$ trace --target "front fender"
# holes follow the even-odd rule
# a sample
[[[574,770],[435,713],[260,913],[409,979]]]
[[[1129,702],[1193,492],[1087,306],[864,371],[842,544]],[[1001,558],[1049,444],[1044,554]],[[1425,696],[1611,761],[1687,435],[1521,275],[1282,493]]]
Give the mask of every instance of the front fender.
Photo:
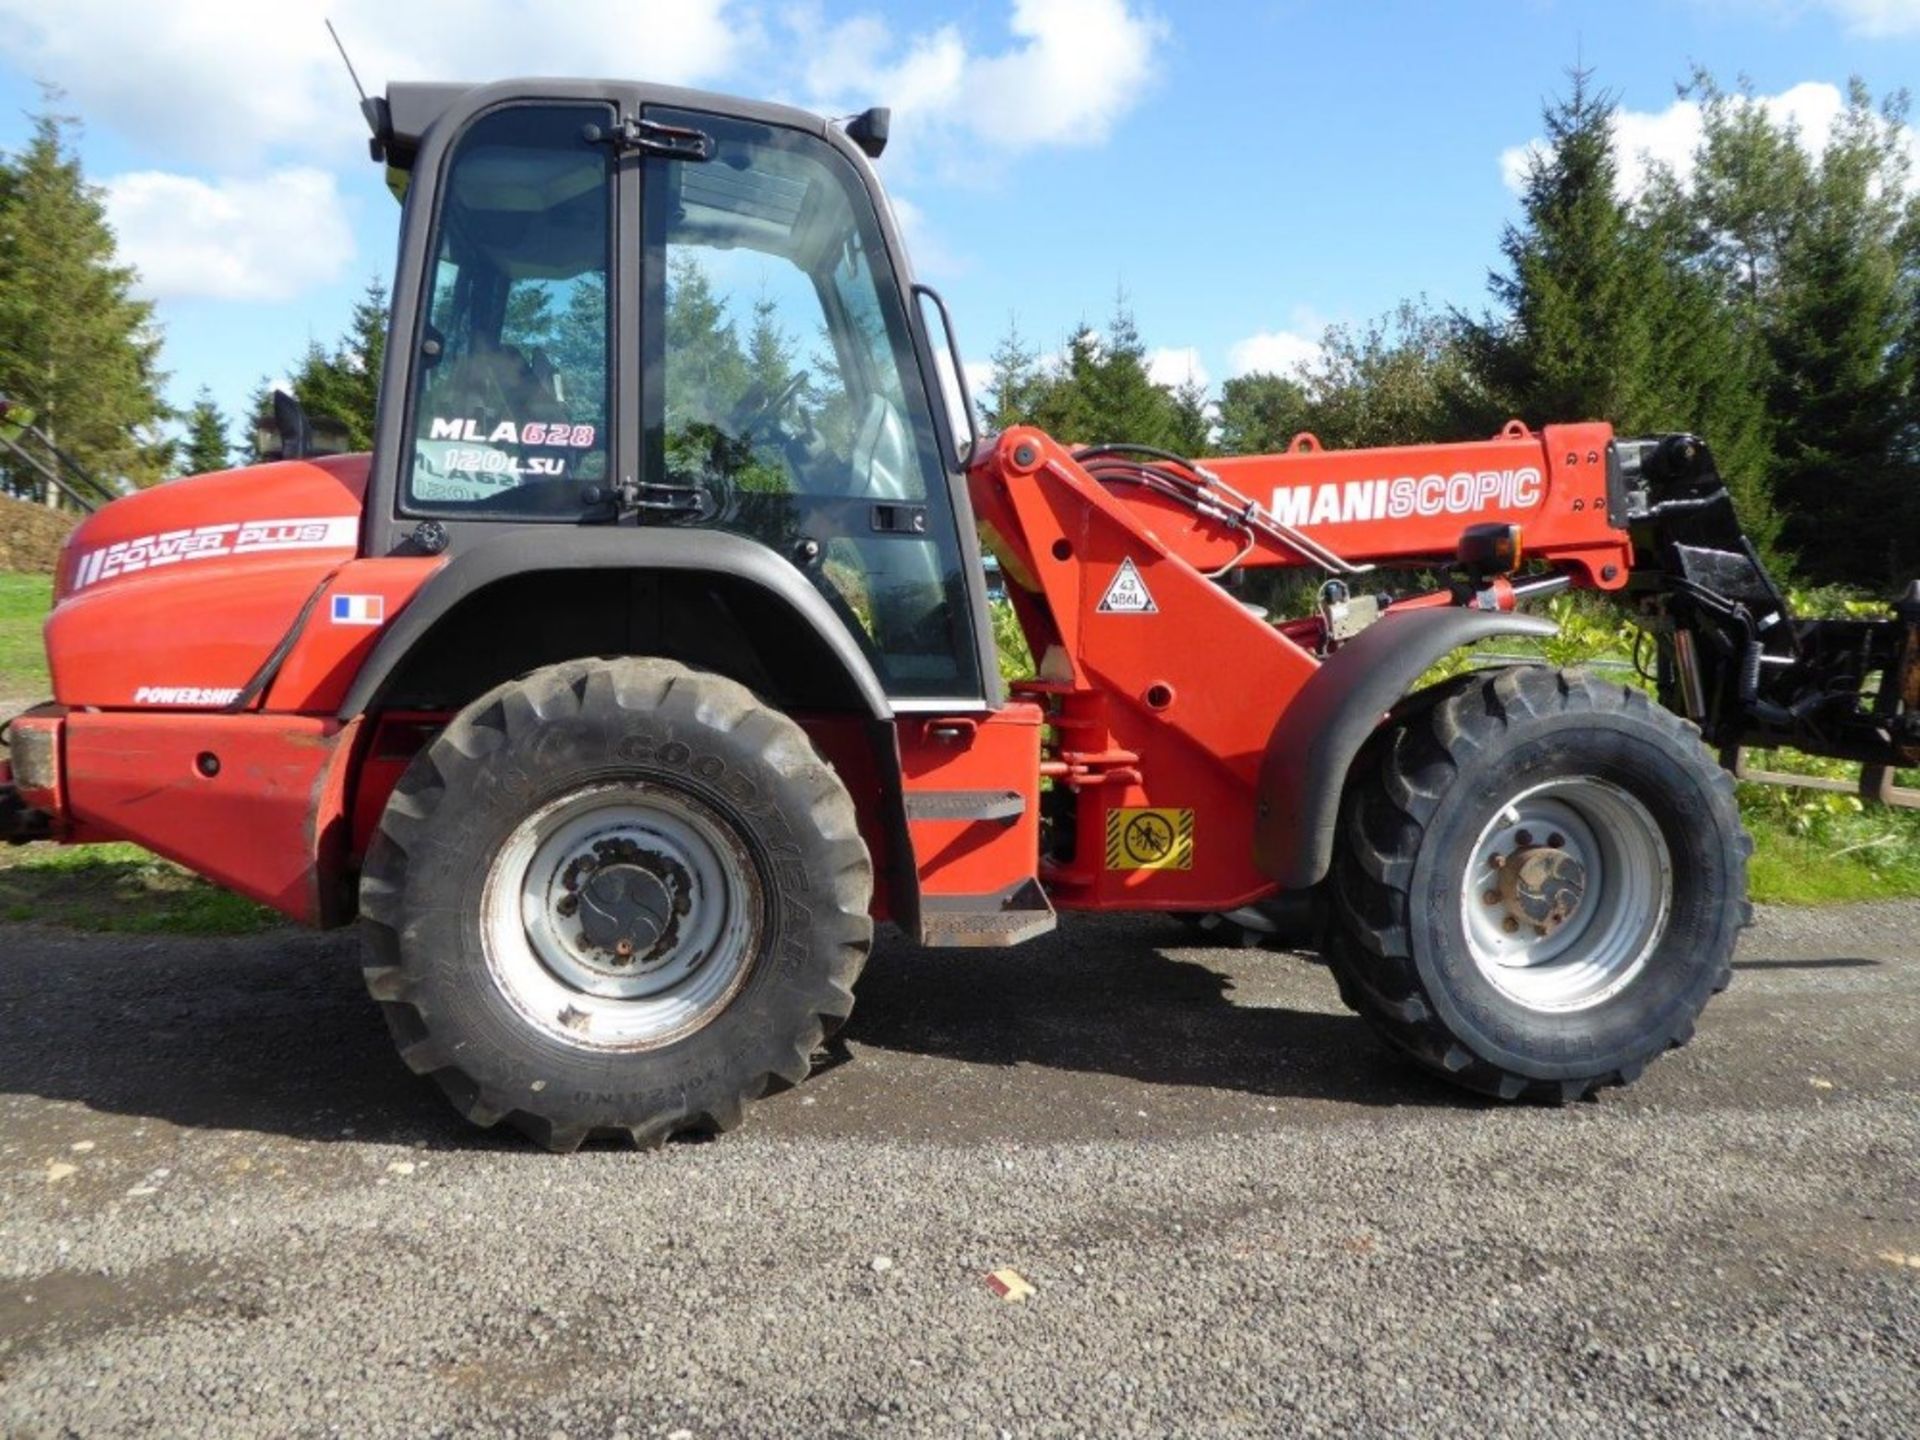
[[[464,601],[495,584],[525,575],[572,571],[677,572],[727,577],[763,590],[817,636],[844,683],[834,686],[851,712],[863,715],[878,784],[876,825],[886,834],[889,857],[886,876],[893,917],[910,930],[917,926],[920,900],[905,812],[904,789],[893,707],[865,652],[838,613],[800,570],[768,546],[726,532],[672,528],[555,527],[517,529],[459,552],[424,584],[385,632],[357,674],[338,711],[343,723],[379,707],[388,687],[420,645],[432,643],[433,631]]]
[[[1302,890],[1321,882],[1330,868],[1342,795],[1354,758],[1388,713],[1425,671],[1456,649],[1496,635],[1548,636],[1558,632],[1555,623],[1533,615],[1449,607],[1392,611],[1332,654],[1281,716],[1270,735],[1259,774],[1255,829],[1255,864],[1285,890]]]
[[[462,551],[431,577],[382,636],[341,703],[339,719],[349,720],[375,706],[386,684],[414,648],[457,604],[498,581],[533,572],[596,570],[701,572],[735,577],[766,590],[804,621],[831,651],[872,720],[891,724],[893,708],[864,651],[823,596],[794,565],[766,546],[739,536],[710,530],[619,528],[590,529],[570,527],[520,528]]]

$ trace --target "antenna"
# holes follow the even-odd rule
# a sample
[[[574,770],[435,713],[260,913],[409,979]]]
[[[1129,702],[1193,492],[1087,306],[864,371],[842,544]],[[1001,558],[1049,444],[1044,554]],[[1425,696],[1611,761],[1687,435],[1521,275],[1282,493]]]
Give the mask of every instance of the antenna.
[[[368,97],[342,41],[330,18],[324,20],[325,25],[337,48],[360,97],[363,108],[367,105]]]

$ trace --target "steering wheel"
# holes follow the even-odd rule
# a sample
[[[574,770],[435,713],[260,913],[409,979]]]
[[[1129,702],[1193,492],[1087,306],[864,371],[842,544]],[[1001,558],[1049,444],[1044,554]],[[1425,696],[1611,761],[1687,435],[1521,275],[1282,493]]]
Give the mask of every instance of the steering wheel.
[[[742,399],[731,420],[730,429],[742,439],[770,441],[784,448],[792,444],[796,438],[784,423],[786,413],[806,386],[810,377],[803,368],[775,393],[761,397],[751,393]]]

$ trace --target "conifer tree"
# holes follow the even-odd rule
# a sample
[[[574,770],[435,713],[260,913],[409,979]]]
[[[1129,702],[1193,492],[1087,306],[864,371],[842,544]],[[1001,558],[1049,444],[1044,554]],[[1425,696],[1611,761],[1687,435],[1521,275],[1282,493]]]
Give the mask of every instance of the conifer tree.
[[[187,430],[181,460],[183,474],[202,474],[222,470],[228,467],[229,446],[226,420],[216,404],[210,388],[202,386],[187,414]]]
[[[1616,195],[1617,165],[1614,149],[1615,100],[1592,87],[1590,71],[1576,70],[1567,97],[1546,109],[1546,146],[1530,163],[1522,198],[1522,220],[1507,227],[1501,246],[1508,267],[1489,282],[1499,313],[1465,330],[1478,371],[1489,392],[1532,425],[1582,418],[1608,420],[1629,430],[1645,423],[1656,354],[1649,297],[1659,290],[1660,256],[1635,232],[1627,207]]]
[[[1907,344],[1916,300],[1905,205],[1907,170],[1898,114],[1879,116],[1858,84],[1825,151],[1805,209],[1781,249],[1778,297],[1764,335],[1773,374],[1767,401],[1777,420],[1777,488],[1789,515],[1784,537],[1814,577],[1883,589],[1920,574],[1920,501],[1915,457],[1900,446],[1912,413],[1915,356]]]
[[[168,413],[159,391],[164,378],[158,367],[161,339],[151,304],[134,296],[135,272],[119,260],[99,189],[87,180],[72,144],[75,122],[48,109],[36,118],[30,140],[0,165],[0,390],[32,410],[39,428],[106,484],[144,486],[164,477],[170,447],[155,430]],[[26,488],[25,477],[8,474],[9,488]]]
[[[1502,246],[1509,268],[1491,280],[1497,315],[1461,326],[1473,370],[1490,400],[1533,425],[1581,419],[1605,420],[1627,435],[1689,430],[1708,438],[1734,496],[1743,525],[1764,552],[1780,527],[1772,501],[1771,453],[1761,350],[1720,294],[1689,265],[1701,251],[1700,210],[1691,198],[1676,199],[1671,179],[1656,175],[1652,192],[1637,209],[1619,196],[1614,99],[1594,89],[1588,72],[1575,71],[1569,94],[1546,111],[1547,144],[1529,168],[1519,224],[1508,227]],[[1731,204],[1728,210],[1759,226],[1746,205]],[[1736,266],[1745,247],[1729,241],[1727,253]]]
[[[1033,423],[1042,379],[1037,352],[1024,339],[1014,318],[1010,316],[1007,330],[990,356],[990,376],[986,387],[990,398],[983,408],[983,421],[988,431],[999,432],[1018,424]]]

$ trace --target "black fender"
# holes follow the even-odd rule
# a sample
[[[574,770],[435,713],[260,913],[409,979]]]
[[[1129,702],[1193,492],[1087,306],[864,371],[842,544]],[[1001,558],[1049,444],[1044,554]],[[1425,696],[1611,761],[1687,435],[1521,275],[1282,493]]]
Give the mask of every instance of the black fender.
[[[498,581],[533,572],[599,570],[719,573],[748,582],[769,593],[809,626],[831,651],[872,719],[892,723],[892,704],[859,643],[819,591],[793,564],[765,545],[727,532],[674,528],[523,526],[461,551],[431,576],[384,632],[344,698],[338,716],[346,722],[375,706],[386,684],[413,649],[457,604]]]
[[[1457,607],[1393,610],[1341,647],[1313,675],[1278,720],[1268,740],[1259,775],[1254,840],[1256,865],[1285,890],[1303,890],[1321,882],[1330,868],[1342,795],[1353,760],[1393,707],[1428,668],[1458,648],[1496,635],[1551,636],[1559,627],[1539,616]]]
[[[911,932],[918,926],[919,892],[906,818],[903,783],[893,707],[861,645],[822,594],[796,566],[766,545],[727,532],[677,528],[555,526],[521,527],[461,550],[426,582],[384,632],[342,701],[338,718],[348,722],[377,706],[388,684],[412,652],[463,601],[498,582],[526,574],[566,571],[693,572],[725,575],[759,588],[815,633],[842,670],[849,690],[865,713],[881,794],[882,815],[875,817],[891,851],[885,877],[894,918]]]

